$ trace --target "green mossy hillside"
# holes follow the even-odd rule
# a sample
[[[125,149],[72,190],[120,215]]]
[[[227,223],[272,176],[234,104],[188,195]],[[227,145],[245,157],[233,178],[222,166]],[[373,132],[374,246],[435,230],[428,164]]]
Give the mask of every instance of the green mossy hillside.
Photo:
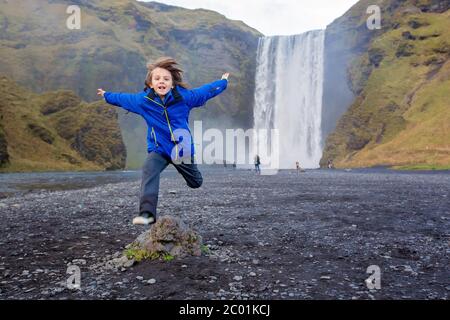
[[[321,163],[324,167],[330,158],[337,167],[358,167],[387,166],[399,168],[450,168],[450,11],[432,1],[386,1],[383,3],[397,4],[391,12],[385,14],[389,24],[371,40],[366,51],[353,60],[348,73],[356,99],[339,121],[335,131],[328,137]]]
[[[103,102],[89,103],[84,102],[71,91],[59,91],[34,94],[5,77],[0,77],[0,94],[2,98],[0,102],[0,172],[51,171],[110,170],[124,169],[125,165],[126,151],[122,139],[115,107],[110,106]]]

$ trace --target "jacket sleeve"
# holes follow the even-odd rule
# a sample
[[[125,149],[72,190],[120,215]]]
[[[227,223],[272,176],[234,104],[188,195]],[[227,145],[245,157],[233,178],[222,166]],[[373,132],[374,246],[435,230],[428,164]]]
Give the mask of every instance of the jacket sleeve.
[[[128,111],[138,114],[142,114],[142,106],[141,104],[142,98],[140,94],[118,93],[109,92],[105,92],[104,97],[105,101],[109,104],[120,107]]]
[[[225,78],[202,86],[188,91],[187,98],[187,103],[191,108],[203,106],[208,100],[213,98],[223,92],[227,88],[228,82]]]

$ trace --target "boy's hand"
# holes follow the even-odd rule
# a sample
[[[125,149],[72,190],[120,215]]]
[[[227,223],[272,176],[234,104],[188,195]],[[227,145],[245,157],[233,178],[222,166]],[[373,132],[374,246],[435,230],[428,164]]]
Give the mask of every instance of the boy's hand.
[[[221,79],[224,80],[222,79],[228,80],[228,78],[230,74],[228,73],[224,73],[226,74],[223,74]]]
[[[97,91],[97,95],[104,97],[105,91],[103,89],[99,88]]]

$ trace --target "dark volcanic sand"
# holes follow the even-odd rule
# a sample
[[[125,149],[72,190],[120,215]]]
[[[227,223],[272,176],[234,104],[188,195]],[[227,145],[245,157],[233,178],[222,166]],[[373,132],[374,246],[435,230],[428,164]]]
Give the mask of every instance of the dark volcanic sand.
[[[198,190],[188,189],[181,177],[168,172],[161,180],[160,214],[168,214],[180,217],[199,231],[210,250],[209,254],[168,262],[147,260],[125,271],[102,271],[92,266],[119,251],[145,229],[130,225],[137,208],[139,182],[127,182],[71,191],[41,191],[0,200],[0,299],[308,299],[448,299],[450,291],[449,247],[450,243],[450,174],[397,174],[382,170],[364,173],[336,171],[309,171],[298,176],[295,172],[284,171],[274,176],[256,176],[252,172],[216,169],[204,171],[204,185]],[[65,287],[67,264],[75,259],[84,259],[75,263],[81,267],[81,291],[71,291]],[[364,281],[369,275],[366,271],[371,264],[381,267],[381,290],[369,290]],[[153,285],[147,282],[151,279],[157,280]]]

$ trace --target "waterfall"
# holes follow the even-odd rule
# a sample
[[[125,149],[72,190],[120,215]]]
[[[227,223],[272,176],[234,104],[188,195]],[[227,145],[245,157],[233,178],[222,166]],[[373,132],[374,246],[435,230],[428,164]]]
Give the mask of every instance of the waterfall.
[[[259,39],[257,58],[257,66],[255,84],[254,126],[255,132],[252,149],[253,154],[262,154],[261,161],[274,161],[263,158],[279,156],[279,169],[293,169],[298,160],[302,168],[318,168],[322,153],[321,128],[324,57],[324,42],[325,30],[315,30],[294,36],[284,36],[264,37]],[[278,141],[272,141],[270,135],[260,134],[261,129],[278,129]],[[274,150],[280,150],[276,156]]]

